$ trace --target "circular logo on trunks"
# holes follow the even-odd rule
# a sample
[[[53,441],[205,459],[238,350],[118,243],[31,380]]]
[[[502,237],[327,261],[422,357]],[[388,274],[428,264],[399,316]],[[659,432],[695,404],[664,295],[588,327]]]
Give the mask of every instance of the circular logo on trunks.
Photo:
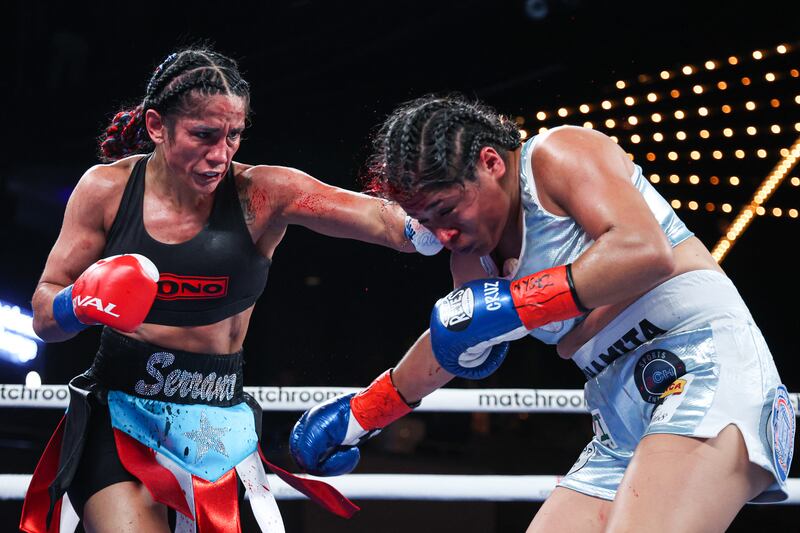
[[[665,350],[656,349],[644,353],[637,362],[634,369],[634,378],[640,394],[644,401],[654,404],[658,403],[660,397],[670,384],[686,373],[685,363],[673,353]]]
[[[772,408],[771,422],[773,453],[773,459],[776,471],[783,482],[787,479],[792,460],[796,426],[795,413],[788,392],[782,384],[777,389]]]
[[[452,331],[461,331],[467,328],[472,320],[474,305],[474,299],[471,287],[454,291],[438,301],[436,305],[436,313],[443,326]]]

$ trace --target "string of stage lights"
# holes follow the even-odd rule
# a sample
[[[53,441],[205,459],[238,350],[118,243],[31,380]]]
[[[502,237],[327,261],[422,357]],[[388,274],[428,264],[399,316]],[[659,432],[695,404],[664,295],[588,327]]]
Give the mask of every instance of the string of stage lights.
[[[800,178],[789,175],[800,155],[800,138],[791,142],[800,129],[800,70],[792,63],[798,60],[800,42],[751,51],[745,56],[732,55],[723,60],[712,59],[670,70],[662,70],[656,75],[641,74],[632,80],[619,80],[607,92],[626,91],[618,97],[535,112],[535,120],[527,124],[525,117],[516,117],[525,139],[534,131],[543,132],[571,117],[579,117],[584,127],[603,130],[616,142],[628,148],[632,161],[641,157],[650,163],[664,162],[694,165],[730,161],[747,164],[774,159],[777,163],[766,177],[759,171],[736,168],[743,173],[722,178],[715,172],[704,180],[690,169],[682,179],[676,172],[663,178],[658,172],[647,176],[653,184],[676,185],[680,184],[726,186],[712,189],[724,194],[727,188],[741,187],[743,183],[761,183],[747,203],[716,197],[703,200],[696,198],[667,198],[674,209],[728,213],[738,209],[738,213],[711,251],[719,263],[753,220],[759,215],[798,220],[800,212],[797,206],[764,206],[784,181],[795,187],[800,186]]]

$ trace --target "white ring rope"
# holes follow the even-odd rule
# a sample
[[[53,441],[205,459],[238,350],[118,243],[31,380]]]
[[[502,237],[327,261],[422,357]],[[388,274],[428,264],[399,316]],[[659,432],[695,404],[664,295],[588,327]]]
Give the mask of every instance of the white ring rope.
[[[350,474],[331,478],[309,478],[324,479],[351,499],[400,500],[485,501],[544,501],[561,477],[550,475],[439,475],[417,474]],[[436,391],[427,397],[415,411],[432,412],[587,413],[582,390],[556,389],[454,389],[445,388]],[[265,411],[303,411],[332,397],[361,390],[353,387],[244,387],[245,391],[253,396]],[[0,407],[67,408],[69,396],[67,385],[43,385],[31,388],[20,384],[0,384]],[[26,474],[0,474],[0,500],[23,499],[31,476]],[[306,498],[272,474],[267,476],[277,499],[289,500]],[[800,478],[787,479],[789,498],[782,504],[800,504]],[[799,393],[791,393],[790,397],[797,413]]]
[[[463,412],[550,413],[588,413],[581,389],[458,389],[444,388],[436,391],[425,398],[415,412]],[[245,391],[254,397],[265,411],[303,411],[325,400],[343,394],[360,391],[362,388],[344,387],[244,387]],[[19,384],[0,384],[0,407],[67,408],[69,396],[67,385],[42,385],[38,387],[29,387]],[[789,393],[797,416],[800,416],[798,405],[800,393]]]
[[[309,478],[322,480],[332,485],[350,499],[359,500],[473,501],[512,502],[540,502],[545,500],[555,487],[561,477],[548,475],[441,475],[419,474],[349,474],[343,476],[324,478],[305,476]],[[25,474],[0,474],[0,500],[19,500],[23,498],[32,476]],[[278,500],[297,500],[307,498],[272,474],[267,474],[270,489]],[[786,505],[800,505],[800,479],[790,478],[787,482],[790,498],[780,503]]]

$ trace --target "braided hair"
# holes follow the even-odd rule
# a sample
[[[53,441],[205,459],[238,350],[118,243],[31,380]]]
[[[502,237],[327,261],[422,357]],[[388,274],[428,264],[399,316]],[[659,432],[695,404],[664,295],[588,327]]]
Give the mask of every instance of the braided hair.
[[[521,138],[517,124],[482,103],[469,101],[458,95],[444,97],[426,96],[406,103],[393,112],[378,131],[373,142],[374,151],[368,165],[367,188],[372,193],[395,200],[407,199],[422,190],[442,188],[475,180],[474,170],[480,150],[487,145],[495,148],[501,155],[520,146]]]
[[[153,72],[147,85],[145,96],[140,104],[131,109],[123,109],[116,114],[99,140],[100,156],[103,161],[114,161],[133,154],[153,151],[154,145],[145,129],[145,114],[148,109],[154,109],[163,117],[169,126],[173,117],[190,113],[197,103],[197,98],[220,94],[239,96],[245,100],[246,110],[249,110],[250,92],[248,83],[242,77],[234,60],[209,49],[186,49],[169,55]]]

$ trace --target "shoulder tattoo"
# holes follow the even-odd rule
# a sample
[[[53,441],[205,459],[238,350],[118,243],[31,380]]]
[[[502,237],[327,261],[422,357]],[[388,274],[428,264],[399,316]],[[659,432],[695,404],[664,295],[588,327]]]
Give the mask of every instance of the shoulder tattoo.
[[[254,186],[252,178],[244,176],[237,182],[237,190],[240,203],[246,224],[251,226],[257,219],[257,218],[265,212],[269,204],[269,198],[261,188]]]

